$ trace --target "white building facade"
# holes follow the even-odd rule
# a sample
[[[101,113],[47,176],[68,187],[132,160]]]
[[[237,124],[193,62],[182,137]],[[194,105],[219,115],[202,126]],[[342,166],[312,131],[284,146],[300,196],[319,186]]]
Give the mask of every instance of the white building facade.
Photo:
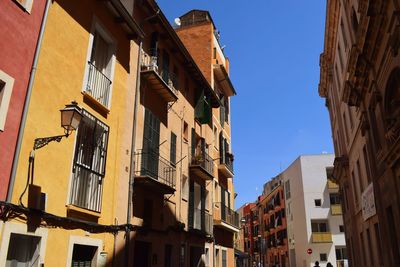
[[[334,154],[323,154],[321,155],[305,155],[298,158],[284,171],[279,175],[282,180],[284,185],[287,226],[289,246],[290,267],[301,267],[314,266],[315,262],[319,261],[321,266],[326,266],[328,262],[337,267],[347,266],[347,256],[342,215],[341,203],[338,191],[338,186],[328,178],[333,167]]]

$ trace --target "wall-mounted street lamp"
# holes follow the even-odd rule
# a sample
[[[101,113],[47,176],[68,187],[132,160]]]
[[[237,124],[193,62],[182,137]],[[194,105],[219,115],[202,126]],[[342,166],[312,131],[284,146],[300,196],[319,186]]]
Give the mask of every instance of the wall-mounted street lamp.
[[[63,137],[68,137],[73,131],[77,129],[83,116],[81,109],[77,104],[78,103],[72,100],[71,104],[67,104],[64,109],[60,109],[61,115],[61,125],[64,129],[65,134],[63,135],[54,136],[41,138],[35,138],[34,143],[33,150],[36,150],[45,146],[53,141],[60,142]]]
[[[36,138],[34,141],[33,149],[30,154],[29,159],[28,173],[27,182],[25,188],[19,198],[19,204],[23,207],[22,198],[28,188],[29,188],[28,199],[28,207],[42,209],[44,209],[41,200],[42,195],[40,186],[34,185],[34,169],[35,151],[47,145],[53,141],[59,142],[65,137],[67,138],[72,132],[78,128],[81,120],[83,116],[81,108],[78,105],[74,100],[71,104],[67,104],[64,108],[60,110],[61,114],[61,125],[64,129],[64,135],[60,135],[40,138]]]

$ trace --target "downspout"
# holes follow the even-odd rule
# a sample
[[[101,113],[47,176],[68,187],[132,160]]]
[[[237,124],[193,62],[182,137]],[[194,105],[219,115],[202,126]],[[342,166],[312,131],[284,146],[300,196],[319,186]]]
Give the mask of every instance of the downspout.
[[[142,53],[142,41],[140,40],[138,57],[137,64],[137,75],[136,84],[134,105],[133,126],[132,132],[131,151],[131,157],[129,179],[128,197],[127,216],[127,223],[125,237],[125,266],[129,266],[130,244],[130,238],[131,228],[130,230],[131,223],[133,195],[134,178],[136,165],[135,159],[136,141],[136,130],[138,107],[140,96],[140,73]]]
[[[35,52],[29,80],[28,85],[27,92],[26,94],[21,122],[18,134],[16,147],[14,155],[12,168],[9,186],[8,185],[7,197],[6,201],[11,203],[12,198],[12,194],[14,189],[16,174],[18,163],[19,156],[20,156],[22,140],[26,123],[33,86],[40,52],[42,44],[45,27],[51,2],[51,0],[47,0],[42,20]]]

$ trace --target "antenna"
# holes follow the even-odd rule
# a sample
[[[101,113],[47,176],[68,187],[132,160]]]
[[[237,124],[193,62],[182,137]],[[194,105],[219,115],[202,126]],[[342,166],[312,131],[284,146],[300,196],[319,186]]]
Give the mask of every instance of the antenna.
[[[181,26],[181,22],[180,18],[176,18],[175,17],[174,22],[177,26]]]

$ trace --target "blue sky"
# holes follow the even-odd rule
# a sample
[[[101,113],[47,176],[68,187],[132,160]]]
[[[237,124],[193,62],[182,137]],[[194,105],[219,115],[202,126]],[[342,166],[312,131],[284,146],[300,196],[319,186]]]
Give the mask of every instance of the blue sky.
[[[181,1],[159,0],[158,2],[166,16],[170,21],[192,9],[202,9],[210,11],[212,17],[221,34],[222,45],[226,45],[225,51],[230,60],[230,75],[238,95],[232,98],[231,103],[232,145],[235,156],[235,175],[234,180],[237,196],[235,204],[237,208],[246,202],[254,201],[261,192],[263,184],[283,170],[301,154],[318,154],[324,152],[333,153],[329,117],[323,99],[318,96],[319,68],[319,56],[323,49],[325,14],[325,1],[307,0],[255,0],[249,1],[229,0],[185,0]]]

